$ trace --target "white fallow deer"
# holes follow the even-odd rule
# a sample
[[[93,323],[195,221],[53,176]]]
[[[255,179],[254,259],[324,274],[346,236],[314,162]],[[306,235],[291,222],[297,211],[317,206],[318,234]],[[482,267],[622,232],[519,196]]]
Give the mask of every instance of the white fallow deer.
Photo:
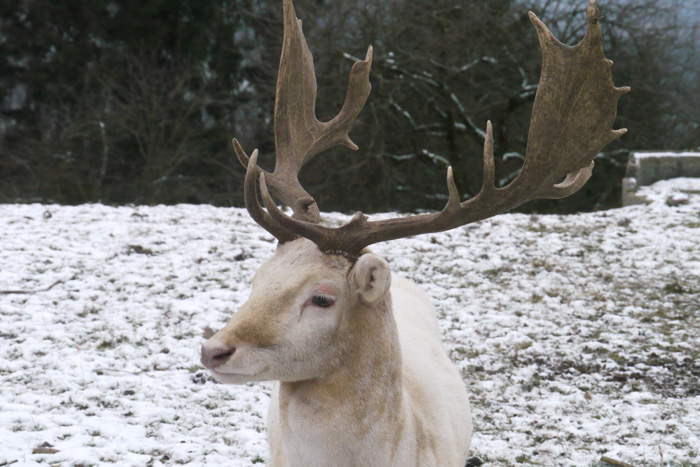
[[[449,200],[442,212],[372,222],[359,212],[346,224],[336,229],[320,225],[320,213],[314,199],[302,188],[297,177],[300,168],[319,152],[339,144],[358,149],[347,134],[370,93],[369,74],[373,49],[352,67],[346,100],[340,113],[328,123],[315,118],[316,82],[312,58],[290,0],[284,0],[284,40],[277,84],[274,123],[277,161],[273,173],[257,166],[257,149],[249,158],[234,138],[235,153],[247,170],[244,187],[245,203],[252,218],[280,241],[274,256],[262,265],[253,278],[251,295],[226,325],[203,344],[200,359],[220,383],[239,383],[276,380],[270,404],[268,433],[272,466],[400,466],[464,467],[471,441],[472,424],[467,391],[460,375],[444,351],[435,312],[428,297],[415,284],[393,275],[386,261],[367,250],[370,244],[420,234],[443,231],[494,216],[535,198],[564,198],[581,188],[590,176],[594,158],[606,144],[626,133],[612,130],[618,98],[630,89],[613,87],[610,70],[612,63],[603,56],[600,14],[593,0],[587,5],[587,34],[574,48],[560,43],[536,16],[530,12],[543,52],[543,65],[533,110],[525,162],[518,177],[503,188],[495,188],[492,128],[488,123],[484,153],[484,182],[480,193],[462,203],[449,168],[446,175]],[[293,211],[291,218],[277,208],[268,190]],[[266,210],[258,201],[258,182]]]

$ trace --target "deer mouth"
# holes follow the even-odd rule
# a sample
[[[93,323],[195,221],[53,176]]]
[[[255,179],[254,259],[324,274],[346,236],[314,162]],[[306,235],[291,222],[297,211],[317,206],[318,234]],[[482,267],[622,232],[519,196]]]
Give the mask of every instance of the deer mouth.
[[[260,371],[254,372],[243,372],[224,369],[219,368],[210,370],[215,379],[221,383],[230,384],[238,384],[266,380],[271,378],[265,376],[270,368],[266,367]]]

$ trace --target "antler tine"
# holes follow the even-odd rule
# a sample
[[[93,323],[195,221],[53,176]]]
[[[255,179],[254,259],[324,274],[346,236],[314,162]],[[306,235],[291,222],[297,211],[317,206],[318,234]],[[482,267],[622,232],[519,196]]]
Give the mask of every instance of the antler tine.
[[[298,181],[298,174],[301,168],[318,153],[337,145],[344,145],[354,150],[359,149],[347,134],[365,103],[370,92],[369,74],[373,55],[372,46],[368,48],[365,60],[356,62],[351,69],[347,94],[344,104],[337,116],[328,122],[320,122],[315,115],[315,106],[317,86],[312,55],[308,48],[302,29],[301,22],[296,16],[292,0],[284,0],[284,37],[278,77],[274,116],[275,122],[276,162],[274,172],[264,172],[272,193],[283,203],[291,207],[295,218],[312,222],[320,222],[320,212],[314,200],[304,189]],[[235,138],[233,143],[236,154],[243,165],[247,167],[249,159]]]
[[[235,153],[237,157],[243,166],[243,167],[247,169],[249,161],[249,157],[242,148],[240,144],[236,138],[232,138],[232,143]],[[263,169],[258,169],[261,170]]]
[[[256,180],[259,169],[257,165],[258,150],[256,148],[253,152],[250,158],[247,162],[246,173],[244,184],[244,199],[246,207],[251,217],[257,223],[275,237],[281,244],[297,238],[297,235],[284,228],[278,223],[274,222],[269,214],[260,205],[257,197]],[[264,174],[261,174],[261,178],[264,178]]]
[[[493,128],[490,119],[487,123],[486,137],[484,142],[483,157],[484,162],[483,175],[482,192],[487,191],[493,191],[495,188],[495,167],[493,143]]]
[[[273,183],[271,187],[276,196],[282,200],[286,204],[291,207],[294,213],[292,217],[315,222],[320,222],[320,213],[314,199],[304,190],[298,182],[295,175],[293,181],[288,178],[275,173],[268,172],[256,165],[255,170],[256,177],[264,173]],[[239,142],[234,138],[232,142],[236,155],[243,166],[248,170],[250,158],[241,147]]]
[[[506,211],[534,198],[558,198],[570,195],[582,187],[591,176],[593,159],[606,144],[624,134],[626,130],[611,130],[619,97],[629,91],[628,87],[614,88],[610,74],[611,62],[604,57],[599,21],[601,17],[594,0],[589,0],[587,11],[588,31],[581,43],[573,47],[561,44],[534,14],[529,15],[538,33],[543,53],[542,71],[532,115],[526,158],[519,176],[504,188],[495,188],[494,183],[493,129],[489,121],[484,148],[484,183],[480,193],[465,202],[460,202],[451,167],[447,171],[448,202],[441,212],[373,222],[359,212],[346,224],[338,228],[331,228],[286,216],[275,206],[265,184],[265,175],[261,175],[261,192],[270,216],[280,227],[303,236],[316,243],[324,251],[336,253],[340,252],[352,258],[356,257],[364,247],[375,243],[419,234],[442,231],[487,218]]]

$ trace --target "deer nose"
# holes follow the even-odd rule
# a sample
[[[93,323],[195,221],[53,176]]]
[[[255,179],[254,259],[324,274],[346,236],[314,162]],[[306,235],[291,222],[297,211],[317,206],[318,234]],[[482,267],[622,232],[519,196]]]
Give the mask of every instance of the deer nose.
[[[205,343],[201,349],[201,361],[202,365],[209,369],[213,369],[224,364],[236,351],[235,347],[209,346]]]

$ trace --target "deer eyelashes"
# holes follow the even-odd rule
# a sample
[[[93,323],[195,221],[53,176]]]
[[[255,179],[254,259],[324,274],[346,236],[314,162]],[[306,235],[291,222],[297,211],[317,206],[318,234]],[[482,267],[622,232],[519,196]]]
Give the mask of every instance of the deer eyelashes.
[[[331,307],[335,304],[336,300],[333,296],[326,294],[315,294],[311,299],[311,304],[315,305],[315,306],[323,308],[327,308]]]

